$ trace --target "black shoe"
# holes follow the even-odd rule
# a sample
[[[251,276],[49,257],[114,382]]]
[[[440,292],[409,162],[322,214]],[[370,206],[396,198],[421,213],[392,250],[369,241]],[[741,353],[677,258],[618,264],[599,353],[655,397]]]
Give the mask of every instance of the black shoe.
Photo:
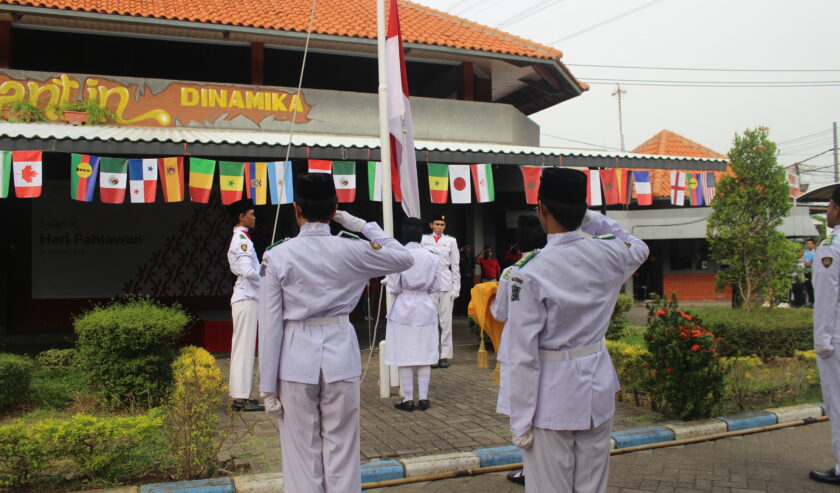
[[[420,399],[418,403],[418,409],[422,411],[424,411],[430,408],[430,403],[428,399]]]
[[[448,368],[449,366],[448,360],[446,359],[441,359],[438,364],[440,368]]]
[[[440,360],[436,363],[431,365],[431,368],[434,369],[440,368],[440,361],[442,360]]]
[[[411,412],[415,410],[414,402],[412,401],[403,401],[401,402],[393,404],[396,409],[404,411]]]
[[[824,472],[816,471],[811,471],[809,474],[810,479],[820,482],[829,484],[840,485],[840,476],[838,476],[834,468]]]
[[[235,399],[231,405],[232,410],[236,412],[256,412],[265,410],[264,406],[259,404],[258,400],[239,399]]]
[[[524,485],[525,481],[524,471],[521,470],[516,472],[508,474],[507,479],[512,482],[517,484]]]

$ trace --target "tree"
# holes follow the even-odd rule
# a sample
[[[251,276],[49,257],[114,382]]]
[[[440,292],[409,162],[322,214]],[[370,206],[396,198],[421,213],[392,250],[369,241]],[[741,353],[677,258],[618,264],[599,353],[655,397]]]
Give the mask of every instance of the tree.
[[[733,176],[726,176],[720,181],[715,199],[712,203],[713,211],[707,223],[707,234],[712,258],[722,266],[716,280],[718,289],[730,285],[746,310],[750,309],[757,297],[785,293],[790,285],[791,274],[799,255],[799,247],[776,229],[791,209],[785,170],[776,163],[776,144],[768,139],[768,128],[747,129],[742,135],[736,135],[729,155]]]

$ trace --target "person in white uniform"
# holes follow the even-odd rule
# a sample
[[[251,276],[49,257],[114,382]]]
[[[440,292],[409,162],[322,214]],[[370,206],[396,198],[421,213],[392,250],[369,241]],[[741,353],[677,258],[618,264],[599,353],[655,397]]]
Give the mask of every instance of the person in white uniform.
[[[279,418],[280,435],[285,489],[286,493],[338,493],[357,492],[361,490],[359,413],[360,401],[359,380],[361,369],[358,341],[349,317],[369,279],[405,270],[413,265],[413,256],[398,241],[386,235],[378,225],[336,210],[337,198],[332,175],[307,172],[299,176],[296,183],[295,214],[301,232],[295,237],[272,245],[264,256],[260,285],[259,340],[260,391],[268,414]],[[330,229],[331,219],[350,231],[360,233],[368,240],[331,236]]]
[[[436,308],[440,330],[440,360],[433,367],[447,368],[449,365],[448,360],[453,358],[452,327],[452,314],[454,300],[458,298],[460,291],[460,252],[455,238],[444,234],[446,226],[445,215],[435,214],[429,224],[433,234],[423,235],[421,245],[433,252],[437,253],[439,261],[438,270],[439,284],[437,292],[433,293],[432,300]]]
[[[395,408],[410,412],[414,410],[414,374],[417,373],[418,389],[418,409],[424,411],[431,407],[428,397],[431,365],[439,361],[438,345],[437,314],[430,295],[438,291],[437,256],[420,245],[423,225],[419,219],[410,217],[402,222],[400,238],[415,260],[413,266],[406,271],[386,276],[387,290],[395,295],[392,306],[387,317],[385,364],[397,367],[404,396],[403,400],[395,404]]]
[[[833,190],[827,213],[827,226],[832,228],[831,235],[817,248],[813,258],[812,279],[814,290],[813,328],[815,348],[824,402],[831,422],[832,446],[836,466],[826,471],[811,471],[809,475],[811,479],[825,483],[840,485],[840,352],[835,350],[840,341],[840,186]]]
[[[497,359],[500,363],[500,382],[496,412],[510,416],[510,362],[508,356],[508,349],[511,330],[515,330],[508,318],[511,290],[511,277],[515,277],[520,265],[524,264],[540,249],[545,246],[547,238],[536,216],[521,215],[517,221],[516,243],[524,253],[522,259],[505,269],[500,277],[496,295],[491,306],[491,312],[494,318],[501,322],[505,322],[497,352]],[[519,470],[507,475],[508,480],[521,485],[525,482],[523,471]]]
[[[543,173],[539,190],[537,215],[548,237],[546,246],[522,264],[511,278],[509,320],[511,327],[508,355],[510,363],[511,410],[510,423],[513,442],[522,449],[527,492],[606,492],[609,469],[610,430],[615,408],[614,395],[619,388],[617,376],[603,341],[620,287],[648,256],[648,247],[611,219],[586,209],[586,176],[580,171],[564,168],[548,168]],[[581,229],[595,238],[586,238],[577,230]]]
[[[230,270],[237,277],[233,290],[231,305],[233,330],[231,346],[229,381],[229,395],[233,399],[232,408],[236,411],[260,411],[264,409],[256,400],[251,400],[257,332],[259,271],[260,265],[249,231],[255,224],[254,205],[250,199],[243,199],[228,205],[227,209],[234,222],[233,234],[227,254]]]

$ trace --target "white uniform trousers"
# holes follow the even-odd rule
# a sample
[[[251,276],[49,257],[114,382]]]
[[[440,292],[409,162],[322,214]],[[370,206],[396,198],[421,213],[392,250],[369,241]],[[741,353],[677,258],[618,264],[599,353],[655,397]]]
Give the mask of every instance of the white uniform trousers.
[[[832,445],[836,466],[840,468],[840,351],[836,350],[830,357],[825,359],[817,357],[817,364],[820,376],[823,400],[828,415],[830,419],[832,439]]]
[[[361,491],[360,450],[360,428],[359,413],[360,401],[359,378],[329,383],[325,382],[322,374],[319,384],[306,384],[280,380],[280,399],[285,415],[279,420],[285,493],[352,493]]]
[[[588,430],[562,431],[533,428],[534,439],[532,448],[522,451],[523,456],[526,493],[564,492],[575,493],[602,493],[606,491],[608,482],[610,451],[610,435],[612,418],[596,428]]]
[[[235,399],[248,399],[251,395],[254,370],[255,351],[258,325],[258,301],[250,299],[242,299],[231,304],[233,331],[231,347],[229,385],[229,396]]]
[[[440,359],[453,359],[452,329],[452,318],[453,302],[449,292],[443,291],[431,293],[432,302],[436,308],[440,330]]]

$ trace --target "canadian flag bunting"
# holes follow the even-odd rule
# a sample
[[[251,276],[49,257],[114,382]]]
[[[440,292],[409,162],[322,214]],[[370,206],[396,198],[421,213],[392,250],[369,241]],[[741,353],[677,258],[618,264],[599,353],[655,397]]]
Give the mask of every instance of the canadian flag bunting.
[[[42,184],[42,151],[13,151],[13,169],[15,193],[18,198],[34,198],[41,196]]]

